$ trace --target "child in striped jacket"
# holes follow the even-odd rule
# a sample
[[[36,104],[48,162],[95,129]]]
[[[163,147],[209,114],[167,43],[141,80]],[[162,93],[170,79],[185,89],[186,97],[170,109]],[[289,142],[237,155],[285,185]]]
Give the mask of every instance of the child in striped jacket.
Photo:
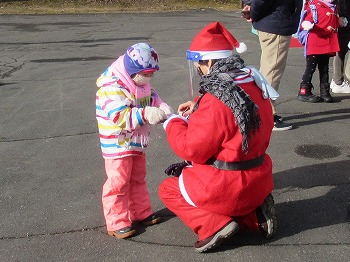
[[[131,223],[137,220],[146,225],[152,225],[157,223],[161,220],[152,211],[150,198],[146,183],[146,163],[145,150],[149,142],[150,130],[150,125],[154,125],[166,119],[172,112],[171,107],[164,103],[155,90],[150,86],[150,81],[155,71],[159,70],[158,61],[158,54],[148,43],[138,43],[128,48],[125,54],[121,56],[107,68],[105,72],[98,78],[96,83],[99,88],[96,94],[96,116],[98,124],[101,150],[105,163],[107,178],[103,186],[102,199],[103,208],[108,234],[118,238],[124,238],[133,236],[136,232]]]

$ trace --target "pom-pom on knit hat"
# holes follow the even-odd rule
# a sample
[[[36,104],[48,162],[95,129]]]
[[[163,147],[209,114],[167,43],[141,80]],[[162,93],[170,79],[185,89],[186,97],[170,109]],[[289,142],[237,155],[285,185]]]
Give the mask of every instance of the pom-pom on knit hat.
[[[155,51],[153,47],[146,43],[137,43],[128,48],[124,56],[124,65],[125,69],[130,76],[137,73],[142,72],[148,73],[153,72],[159,70],[158,61],[158,55],[156,51]]]
[[[239,43],[231,33],[224,27],[222,23],[218,22],[212,22],[202,29],[194,38],[187,53],[187,59],[194,61],[227,58],[233,54],[234,47],[238,53],[243,53],[248,49],[244,43]]]

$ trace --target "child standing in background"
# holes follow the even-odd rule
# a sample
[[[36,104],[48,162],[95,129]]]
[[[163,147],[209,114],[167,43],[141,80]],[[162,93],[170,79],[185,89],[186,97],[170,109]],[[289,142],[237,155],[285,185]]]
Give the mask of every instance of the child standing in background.
[[[155,71],[159,70],[157,53],[151,46],[145,43],[138,43],[128,48],[127,52],[121,56],[98,78],[96,83],[99,88],[96,95],[96,116],[98,123],[100,142],[103,157],[105,161],[105,169],[107,178],[103,186],[102,201],[108,234],[118,238],[125,238],[134,235],[137,231],[132,227],[132,222],[138,221],[146,225],[152,225],[159,222],[160,218],[153,214],[149,194],[146,183],[146,161],[145,150],[149,142],[150,126],[166,119],[167,115],[172,113],[172,109],[163,101],[149,83]]]
[[[298,95],[298,100],[304,102],[309,102],[313,103],[322,101],[327,102],[332,102],[334,98],[330,95],[329,70],[329,59],[333,56],[340,50],[338,40],[338,35],[339,19],[336,7],[336,0],[310,0],[305,2],[305,8],[307,12],[303,22],[301,24],[302,29],[309,31],[306,47],[306,68],[302,78]],[[312,94],[313,85],[312,84],[312,77],[316,69],[318,67],[320,82],[320,96]],[[316,13],[311,11],[310,4],[315,5],[317,17],[314,17]]]

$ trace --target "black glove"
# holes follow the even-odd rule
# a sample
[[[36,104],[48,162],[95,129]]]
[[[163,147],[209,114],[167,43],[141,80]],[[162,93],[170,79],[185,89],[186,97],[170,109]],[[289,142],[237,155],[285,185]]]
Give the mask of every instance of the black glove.
[[[179,177],[181,175],[183,168],[192,164],[188,161],[184,161],[182,162],[173,164],[168,167],[164,172],[169,176]]]

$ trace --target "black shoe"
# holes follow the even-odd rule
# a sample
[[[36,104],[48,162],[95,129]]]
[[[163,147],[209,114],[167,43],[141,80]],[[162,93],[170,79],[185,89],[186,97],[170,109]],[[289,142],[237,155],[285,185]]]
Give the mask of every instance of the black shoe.
[[[328,103],[334,102],[333,101],[333,99],[330,93],[330,86],[327,82],[327,84],[321,84],[320,87],[320,97],[321,101]]]
[[[274,124],[273,131],[283,131],[292,129],[292,125],[286,123],[282,121],[282,117],[277,115],[272,116],[274,117]]]
[[[274,206],[274,202],[273,197],[270,193],[266,198],[261,206],[256,209],[256,212],[260,231],[261,231],[264,236],[264,237],[268,239],[273,237],[275,234],[277,230],[277,219],[276,212]]]
[[[298,95],[297,99],[302,102],[305,102],[316,103],[321,101],[321,99],[319,96],[312,94],[311,89],[313,89],[313,86],[308,84],[301,84],[301,86]]]
[[[333,102],[333,97],[331,96],[321,96],[320,99],[322,102],[331,103]]]
[[[274,120],[277,119],[275,120],[283,121],[283,117],[279,115],[274,115]]]
[[[140,221],[138,221],[144,225],[149,226],[159,223],[161,221],[161,217],[159,217],[154,214],[151,215],[144,219]]]
[[[136,232],[136,231],[133,227],[129,226],[131,227],[127,227],[114,231],[108,231],[108,235],[115,237],[119,239],[123,239],[131,236],[135,234]]]
[[[304,102],[314,103],[321,102],[321,98],[319,96],[311,94],[312,95],[301,95],[299,94],[297,98],[299,101]]]
[[[221,244],[223,241],[239,231],[239,227],[237,223],[234,221],[230,221],[223,227],[213,235],[203,240],[199,241],[196,242],[194,246],[197,252],[206,252],[212,250]]]

